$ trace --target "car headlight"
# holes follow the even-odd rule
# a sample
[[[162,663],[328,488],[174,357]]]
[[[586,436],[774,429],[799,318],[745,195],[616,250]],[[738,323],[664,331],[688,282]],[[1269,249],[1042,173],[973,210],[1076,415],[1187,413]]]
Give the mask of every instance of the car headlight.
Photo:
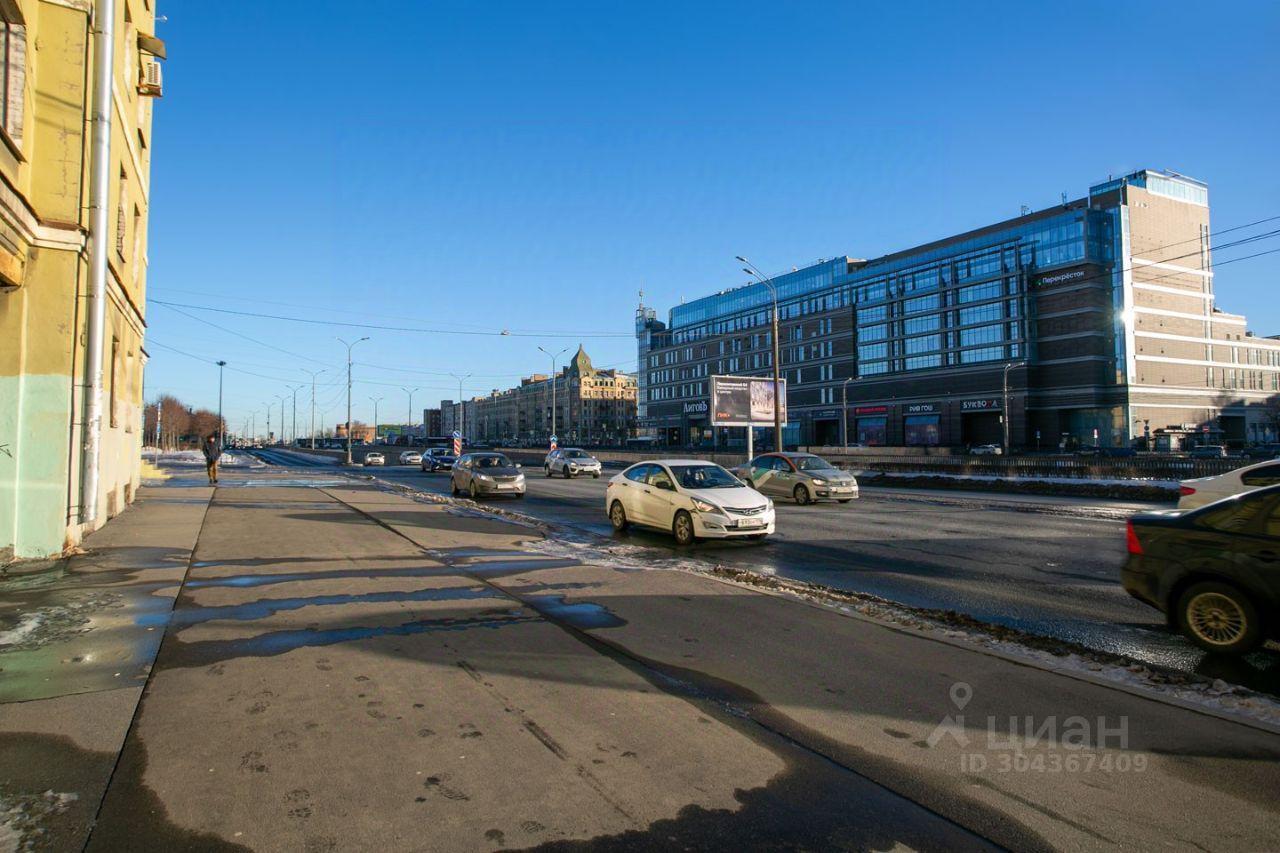
[[[767,500],[766,507],[766,511],[771,511],[774,509],[774,505],[771,499]]]
[[[693,499],[693,505],[696,510],[701,512],[722,514],[722,512],[718,506],[699,499]]]
[[[522,474],[518,474],[515,479],[516,483],[521,483],[525,481],[525,476]]]
[[[478,473],[475,475],[477,479],[483,481],[491,481],[491,476],[484,474]]]
[[[826,481],[822,479],[818,478],[814,478],[811,482],[815,485],[825,485]]]

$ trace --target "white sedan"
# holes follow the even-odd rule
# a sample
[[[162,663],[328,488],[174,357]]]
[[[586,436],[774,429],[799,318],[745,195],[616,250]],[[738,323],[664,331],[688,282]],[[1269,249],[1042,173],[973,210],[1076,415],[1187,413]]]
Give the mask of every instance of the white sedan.
[[[637,463],[611,479],[606,491],[605,509],[615,530],[622,531],[633,525],[671,532],[679,545],[690,545],[700,538],[739,538],[762,539],[775,531],[775,511],[772,501],[746,485],[721,466],[701,460],[671,459]]]
[[[365,455],[363,462],[364,466],[381,466],[385,464],[385,456],[380,452],[370,452]]]
[[[1179,509],[1193,509],[1237,494],[1280,483],[1280,461],[1272,460],[1232,470],[1223,474],[1208,477],[1185,480],[1180,483]]]
[[[420,452],[416,451],[404,451],[399,454],[398,460],[400,465],[420,465],[422,462],[422,456]]]

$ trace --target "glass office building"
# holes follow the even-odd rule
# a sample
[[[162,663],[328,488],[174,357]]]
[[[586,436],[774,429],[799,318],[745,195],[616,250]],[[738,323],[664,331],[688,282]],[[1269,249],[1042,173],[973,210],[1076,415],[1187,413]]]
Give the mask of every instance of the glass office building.
[[[788,444],[837,444],[844,440],[875,445],[1123,445],[1134,439],[1137,421],[1162,421],[1167,401],[1154,402],[1157,386],[1188,386],[1178,399],[1179,425],[1211,420],[1213,432],[1239,413],[1206,407],[1198,392],[1218,386],[1211,370],[1189,377],[1170,366],[1185,360],[1213,362],[1213,340],[1244,337],[1211,302],[1207,186],[1183,176],[1146,170],[1095,185],[1085,198],[873,260],[831,258],[776,276],[782,373],[788,381]],[[772,375],[771,290],[756,282],[673,307],[665,323],[643,305],[637,314],[640,366],[640,424],[659,438],[674,444],[733,444],[735,435],[708,427],[705,404],[711,374]],[[1162,353],[1169,347],[1191,347],[1162,364],[1151,353],[1153,336],[1163,334]],[[1250,338],[1259,362],[1274,360],[1275,340]],[[1156,332],[1170,324],[1182,324],[1176,332]]]

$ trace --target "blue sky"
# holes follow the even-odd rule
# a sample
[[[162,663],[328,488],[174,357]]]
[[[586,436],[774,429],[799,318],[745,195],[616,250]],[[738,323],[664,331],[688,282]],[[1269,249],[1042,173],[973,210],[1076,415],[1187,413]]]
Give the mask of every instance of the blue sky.
[[[458,395],[453,372],[471,373],[468,395],[506,386],[549,363],[539,350],[584,345],[598,365],[634,368],[633,316],[639,289],[657,310],[744,281],[735,254],[773,272],[840,254],[873,257],[1056,203],[1063,192],[1079,198],[1093,182],[1140,167],[1169,168],[1209,182],[1215,230],[1280,214],[1275,93],[1280,76],[1280,5],[1260,3],[1005,3],[969,4],[378,2],[170,3],[156,29],[169,46],[164,99],[156,105],[151,200],[147,398],[170,391],[194,405],[217,405],[217,358],[228,360],[224,411],[233,430],[255,411],[318,368],[333,383],[345,368],[345,348],[334,338],[373,337],[356,348],[355,417],[368,420],[378,396],[382,422],[405,420],[412,386],[415,410]],[[1221,307],[1247,315],[1258,334],[1280,334],[1280,253],[1222,268],[1216,284]],[[164,307],[156,300],[292,317],[512,335],[363,330]],[[326,425],[345,418],[343,385],[319,386]]]

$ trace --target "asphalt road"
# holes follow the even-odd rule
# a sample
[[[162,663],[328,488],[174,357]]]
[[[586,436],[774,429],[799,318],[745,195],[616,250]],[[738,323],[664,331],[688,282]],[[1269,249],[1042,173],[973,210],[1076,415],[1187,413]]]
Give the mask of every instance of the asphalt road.
[[[1160,666],[1211,676],[1272,694],[1280,694],[1280,657],[1272,646],[1240,660],[1214,659],[1165,627],[1162,615],[1131,598],[1118,584],[1118,570],[1124,559],[1123,518],[1145,505],[1105,500],[894,489],[868,489],[852,504],[821,504],[803,507],[779,501],[777,532],[766,544],[701,542],[695,549],[678,549],[670,537],[646,531],[613,533],[602,504],[610,470],[600,479],[545,479],[540,469],[528,468],[528,495],[521,501],[502,500],[501,506],[585,533],[648,548],[667,558],[678,555],[879,596],[910,606],[952,610],[992,623],[1066,640]],[[448,474],[424,474],[415,467],[394,465],[395,456],[388,453],[389,466],[364,470],[377,478],[438,494],[449,493]],[[297,456],[269,453],[270,461],[287,464]]]

